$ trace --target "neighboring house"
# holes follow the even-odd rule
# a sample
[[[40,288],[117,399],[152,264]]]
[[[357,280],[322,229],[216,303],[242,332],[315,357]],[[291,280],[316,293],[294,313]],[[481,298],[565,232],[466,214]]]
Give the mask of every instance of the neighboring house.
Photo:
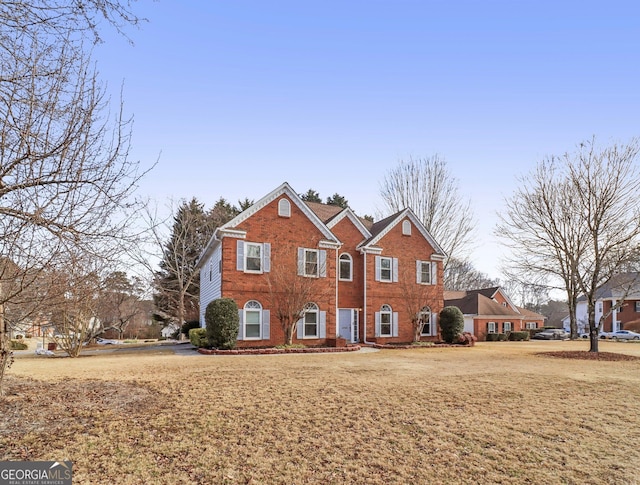
[[[634,323],[640,319],[640,273],[629,272],[616,275],[607,283],[598,288],[596,292],[595,319],[596,323],[602,322],[602,332],[612,332],[624,329],[627,324]],[[578,300],[576,310],[577,329],[578,334],[589,333],[587,302],[585,296],[581,296]],[[568,314],[562,321],[564,330],[570,331],[570,323]]]
[[[209,302],[221,297],[233,298],[238,305],[240,319],[239,346],[269,346],[285,343],[285,337],[278,315],[277,300],[283,293],[308,290],[309,296],[303,318],[297,322],[292,341],[309,345],[332,345],[338,336],[349,342],[381,343],[392,342],[409,342],[413,340],[412,316],[418,313],[424,323],[420,338],[431,341],[437,338],[437,315],[443,308],[442,263],[446,255],[411,210],[406,209],[374,224],[357,217],[351,209],[303,201],[288,184],[284,183],[227,223],[217,229],[199,258],[200,278],[200,324],[205,327],[204,312]]]
[[[486,340],[486,335],[490,333],[504,333],[544,327],[544,316],[523,308],[517,307],[500,287],[491,287],[486,289],[463,291],[444,291],[445,306],[457,306],[462,312],[465,320],[464,331],[472,333],[480,340]]]

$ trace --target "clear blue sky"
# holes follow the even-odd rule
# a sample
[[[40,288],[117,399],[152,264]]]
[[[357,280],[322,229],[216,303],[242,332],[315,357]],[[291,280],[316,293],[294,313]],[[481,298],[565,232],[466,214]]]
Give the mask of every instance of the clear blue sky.
[[[499,277],[500,250],[492,233],[496,215],[522,175],[544,156],[572,150],[581,141],[596,135],[601,142],[626,141],[640,133],[640,1],[411,1],[407,0],[331,1],[142,1],[134,8],[150,21],[139,30],[128,31],[135,47],[111,34],[95,52],[98,68],[116,97],[123,81],[125,110],[135,117],[132,156],[148,166],[161,157],[139,190],[163,204],[166,200],[196,197],[209,207],[221,196],[234,203],[243,198],[258,199],[286,180],[299,192],[316,189],[324,199],[336,192],[345,196],[356,213],[375,215],[379,209],[379,182],[400,159],[441,154],[458,180],[464,197],[470,198],[477,221],[478,246],[471,258],[478,269]]]

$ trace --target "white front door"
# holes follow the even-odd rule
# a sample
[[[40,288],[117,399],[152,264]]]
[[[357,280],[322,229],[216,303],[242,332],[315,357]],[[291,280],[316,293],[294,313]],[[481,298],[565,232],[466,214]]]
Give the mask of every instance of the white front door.
[[[346,339],[349,343],[354,343],[358,342],[358,313],[357,309],[338,309],[338,317],[339,337]]]

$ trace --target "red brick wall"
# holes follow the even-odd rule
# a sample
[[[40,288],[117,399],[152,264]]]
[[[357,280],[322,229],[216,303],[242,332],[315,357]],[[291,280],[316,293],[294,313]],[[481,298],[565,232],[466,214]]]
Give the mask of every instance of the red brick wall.
[[[361,243],[364,238],[362,234],[346,216],[337,224],[331,230],[343,244],[337,254],[348,253],[352,259],[352,281],[338,281],[338,308],[362,308],[364,304],[363,299],[364,280],[363,255],[356,248],[359,243]]]
[[[376,245],[383,249],[381,256],[398,258],[398,269],[399,283],[375,282],[375,254],[366,254],[367,278],[367,340],[375,341],[379,343],[396,342],[411,342],[413,338],[413,327],[411,321],[411,315],[407,306],[406,289],[407,285],[423,287],[425,297],[424,306],[429,306],[432,313],[439,313],[443,307],[443,271],[442,262],[437,261],[437,285],[417,285],[416,280],[416,260],[429,261],[434,251],[430,244],[425,240],[416,227],[412,225],[412,234],[408,236],[402,234],[402,222],[393,227]],[[398,338],[375,338],[375,315],[385,303],[390,305],[393,312],[398,312]],[[435,339],[438,337],[422,338],[426,340]]]
[[[277,205],[281,197],[272,202],[240,224],[237,228],[247,232],[244,242],[271,243],[271,275],[282,271],[297,273],[297,247],[317,248],[320,240],[326,239],[320,231],[295,204],[291,201],[291,217],[287,218],[278,216]],[[222,296],[234,299],[240,309],[250,300],[258,300],[264,308],[271,310],[270,329],[270,340],[240,341],[238,346],[262,346],[283,344],[285,340],[283,331],[274,311],[270,306],[270,295],[267,279],[270,274],[247,274],[236,270],[236,247],[238,239],[226,236],[222,242],[223,261],[222,286]],[[327,254],[326,277],[312,279],[312,283],[317,287],[317,297],[312,301],[318,305],[320,311],[326,311],[326,333],[327,339],[335,338],[336,330],[336,316],[335,312],[336,300],[336,250],[326,248]],[[303,339],[303,343],[310,346],[322,344],[325,340],[313,339]]]

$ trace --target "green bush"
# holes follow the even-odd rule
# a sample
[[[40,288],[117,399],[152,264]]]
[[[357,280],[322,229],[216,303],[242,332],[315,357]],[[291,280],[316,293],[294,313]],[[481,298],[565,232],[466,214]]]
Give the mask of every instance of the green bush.
[[[13,350],[24,350],[28,349],[28,345],[26,343],[16,340],[11,340],[10,343],[10,349]]]
[[[233,349],[236,347],[239,324],[238,307],[234,300],[230,298],[221,298],[213,301],[208,304],[205,312],[206,330],[206,334],[209,344],[213,347],[221,349]]]
[[[508,335],[504,333],[497,334],[498,336],[498,341],[506,341],[508,336]]]
[[[208,340],[206,334],[206,328],[193,328],[189,330],[189,337],[190,341],[195,347],[199,348],[204,347],[208,347]]]
[[[459,336],[461,335],[464,328],[464,316],[460,310],[460,309],[454,306],[447,306],[440,313],[440,317],[439,319],[441,334],[444,341],[451,344],[458,341]]]
[[[515,332],[510,332],[508,339],[508,340],[513,341],[525,341],[529,340],[530,336],[529,331],[513,331]]]
[[[489,333],[487,334],[486,335],[486,340],[487,342],[491,342],[498,341],[498,338],[499,334],[495,333]]]

